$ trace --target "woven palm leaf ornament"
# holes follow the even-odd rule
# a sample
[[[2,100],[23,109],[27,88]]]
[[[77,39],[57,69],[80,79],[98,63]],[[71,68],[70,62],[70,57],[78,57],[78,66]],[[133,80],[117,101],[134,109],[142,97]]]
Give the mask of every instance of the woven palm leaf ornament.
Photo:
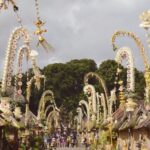
[[[9,5],[12,5],[13,9],[13,10],[15,13],[17,18],[17,22],[18,22],[20,26],[24,26],[22,24],[22,20],[19,14],[18,15],[19,8],[16,2],[16,0],[0,0],[0,12],[1,10],[5,10],[9,9]]]
[[[39,7],[39,3],[38,0],[35,0],[36,15],[37,19],[35,23],[36,28],[36,32],[35,30],[34,34],[37,35],[38,39],[38,43],[37,46],[40,46],[41,45],[47,52],[55,50],[53,48],[47,41],[44,37],[43,34],[47,32],[47,30],[45,29],[43,29],[43,27],[45,24],[46,23],[42,21],[40,17]]]
[[[14,11],[17,11],[19,9],[17,5],[16,6],[16,1],[14,0],[0,0],[0,10],[4,9],[8,9],[9,4],[11,4],[13,7]]]

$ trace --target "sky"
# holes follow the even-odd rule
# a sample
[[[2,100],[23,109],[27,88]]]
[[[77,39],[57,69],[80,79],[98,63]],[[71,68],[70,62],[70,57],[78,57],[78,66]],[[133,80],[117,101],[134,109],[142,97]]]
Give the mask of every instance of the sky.
[[[23,25],[30,31],[31,41],[31,48],[36,50],[39,52],[38,61],[38,65],[42,68],[48,64],[60,62],[64,63],[73,59],[80,59],[84,58],[93,59],[99,65],[103,61],[109,59],[114,59],[116,54],[112,49],[111,41],[111,37],[115,30],[125,30],[134,32],[142,41],[145,47],[147,55],[150,57],[150,53],[147,46],[146,40],[145,33],[144,29],[140,28],[139,25],[140,24],[139,15],[144,11],[149,9],[150,4],[150,0],[39,0],[40,8],[40,16],[46,23],[45,28],[49,31],[44,35],[47,40],[56,50],[52,53],[47,53],[40,47],[36,47],[37,40],[35,35],[33,33],[35,30],[34,22],[36,19],[36,14],[34,4],[34,0],[16,0],[19,7],[19,14],[23,21]],[[9,10],[1,11],[0,14],[0,36],[1,34],[0,43],[0,69],[2,73],[4,64],[4,60],[9,36],[13,29],[19,25],[17,22],[15,15],[10,5]],[[133,41],[126,38],[122,38],[117,40],[118,46],[127,46],[132,48],[135,62],[135,67],[143,71],[143,63],[142,58],[138,49]]]

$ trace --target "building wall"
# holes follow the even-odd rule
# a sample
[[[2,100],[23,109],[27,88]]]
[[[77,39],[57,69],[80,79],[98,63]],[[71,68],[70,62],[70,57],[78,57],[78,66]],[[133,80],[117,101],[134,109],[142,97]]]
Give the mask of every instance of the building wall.
[[[121,131],[118,133],[117,146],[119,150],[127,150],[128,147],[131,142],[131,136],[129,136],[129,134],[128,130],[124,130],[126,131]]]
[[[150,149],[150,130],[149,130],[145,128],[140,128],[142,129],[135,130],[133,131],[134,145],[134,149],[136,150],[136,146],[138,142],[141,142],[142,144],[142,148],[145,148]]]
[[[150,130],[144,128],[136,130],[131,130],[131,131],[129,134],[129,130],[121,131],[119,132],[117,142],[118,148],[120,144],[120,150],[126,150],[130,145],[131,149],[132,150],[139,150],[137,146],[137,142],[138,143],[142,141],[142,148],[147,148],[147,150],[150,150]]]

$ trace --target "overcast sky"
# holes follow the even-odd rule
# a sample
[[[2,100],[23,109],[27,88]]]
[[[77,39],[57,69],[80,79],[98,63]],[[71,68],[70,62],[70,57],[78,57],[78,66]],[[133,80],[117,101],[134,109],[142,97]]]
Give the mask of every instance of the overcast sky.
[[[46,54],[42,48],[36,48],[36,37],[32,34],[36,28],[33,23],[35,20],[35,13],[34,0],[17,0],[18,5],[20,9],[19,12],[22,18],[24,26],[27,27],[31,34],[32,40],[32,48],[38,50],[40,54],[38,58],[38,63],[40,67],[42,67],[50,63],[60,62],[64,62],[68,61],[72,59],[78,59],[85,58],[94,59],[98,65],[104,60],[110,59],[114,59],[115,55],[115,52],[113,52],[111,44],[111,37],[114,31],[121,29],[131,31],[135,33],[140,37],[144,44],[149,57],[150,53],[148,50],[146,42],[145,31],[139,27],[140,22],[139,19],[139,15],[144,11],[149,9],[150,4],[150,0],[40,0],[40,7],[41,17],[46,23],[45,27],[49,30],[45,35],[49,43],[51,43],[55,49],[55,53]],[[1,34],[0,43],[0,68],[2,72],[4,62],[5,50],[7,46],[7,42],[10,34],[14,27],[18,26],[15,15],[11,9],[6,11],[0,12],[0,36]],[[141,70],[143,69],[143,62],[139,51],[135,45],[131,40],[123,39],[125,40],[118,40],[118,44],[121,46],[129,46],[133,48],[133,52],[135,59],[135,66]]]

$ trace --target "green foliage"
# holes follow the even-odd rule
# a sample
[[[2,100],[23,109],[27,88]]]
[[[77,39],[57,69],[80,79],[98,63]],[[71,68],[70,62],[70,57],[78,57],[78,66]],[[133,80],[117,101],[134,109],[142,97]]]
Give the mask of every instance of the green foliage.
[[[34,82],[32,83],[31,90],[31,94],[29,106],[33,113],[36,114],[37,114],[38,107],[39,101],[43,92],[44,86],[44,82],[42,79],[41,84],[41,89],[39,90],[35,87]],[[25,98],[26,98],[26,94],[27,82],[27,72],[22,74],[23,75],[22,80],[23,85],[22,88],[22,93]],[[34,75],[33,70],[31,69],[29,69],[28,71],[29,77],[29,81]],[[20,105],[19,103],[18,105]],[[23,104],[24,106],[24,103]]]
[[[105,60],[107,61],[103,61],[100,65],[97,71],[102,77],[104,80],[108,89],[108,91],[112,90],[114,87],[114,83],[115,79],[118,66],[118,64],[113,60]],[[138,98],[139,97],[144,98],[144,95],[145,81],[143,72],[138,71],[135,67],[135,92]],[[119,68],[122,70],[120,74],[119,75],[118,80],[122,80],[124,84],[125,88],[126,87],[127,73],[127,69],[123,67],[123,66],[119,64]]]
[[[43,91],[44,87],[43,86],[43,82],[41,82],[42,85],[39,91],[35,86],[33,82],[31,89],[33,90],[31,90],[31,94],[29,106],[33,113],[36,114],[37,114],[38,107],[39,105],[39,101],[41,98]]]
[[[143,72],[138,71],[135,67],[135,91],[140,98],[142,99],[144,96],[145,90],[145,86],[146,86]]]
[[[77,108],[79,100],[84,97],[82,93],[83,87],[84,86],[83,83],[84,75],[89,72],[92,71],[96,71],[97,68],[95,62],[92,60],[87,59],[83,59],[81,60],[73,60],[65,64],[59,63],[46,66],[43,70],[43,73],[46,77],[46,89],[50,89],[54,92],[55,96],[56,103],[60,106],[61,105],[65,106],[67,112],[68,111],[73,110],[74,112],[76,111],[75,108]]]
[[[103,61],[100,65],[97,71],[102,77],[104,80],[106,84],[106,86],[108,89],[108,91],[112,90],[114,88],[114,84],[117,70],[118,66],[118,62],[117,64],[116,61],[112,60],[105,60],[107,61]],[[123,80],[125,85],[126,85],[126,69],[121,65],[119,65],[119,68],[122,70],[120,74],[119,75],[119,80]]]
[[[107,145],[108,139],[108,138],[110,135],[109,131],[101,131],[100,134],[99,138],[100,136],[99,141],[99,143],[104,146],[106,143]]]
[[[0,96],[3,97],[7,97],[10,96],[6,93],[8,92],[4,92],[0,91]]]
[[[78,103],[81,99],[85,99],[86,98],[84,94],[83,93],[83,88],[84,84],[83,80],[86,73],[91,72],[97,72],[104,80],[108,89],[108,92],[114,88],[114,83],[118,66],[118,64],[113,60],[107,60],[102,62],[98,69],[96,64],[93,60],[87,59],[83,59],[79,60],[73,60],[64,64],[63,63],[59,63],[51,64],[46,66],[41,70],[42,72],[46,77],[45,89],[53,90],[56,103],[59,107],[63,107],[64,112],[63,116],[67,117],[67,113],[71,111],[75,114]],[[32,86],[30,107],[32,111],[36,114],[37,112],[39,101],[41,97],[44,87],[43,83],[40,91],[37,90],[33,84]],[[135,69],[135,87],[137,95],[143,97],[144,89],[145,85],[143,73],[138,71],[139,70]],[[122,71],[119,75],[119,80],[123,80],[124,82],[125,87],[126,85],[126,70],[127,69],[120,65],[119,66],[122,70]],[[99,83],[94,79],[90,79],[89,83],[95,85],[97,91],[103,92],[102,87],[100,87]],[[23,80],[23,88],[24,96],[26,93],[25,91],[26,87],[26,76],[24,73]],[[33,71],[31,70],[29,71],[30,77],[33,76]]]

